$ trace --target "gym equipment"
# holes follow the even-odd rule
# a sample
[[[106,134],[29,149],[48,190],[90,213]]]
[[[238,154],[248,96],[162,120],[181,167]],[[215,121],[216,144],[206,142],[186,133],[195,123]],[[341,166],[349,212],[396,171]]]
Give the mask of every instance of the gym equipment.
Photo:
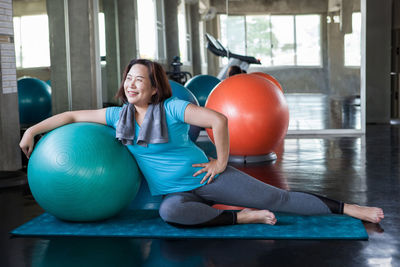
[[[51,87],[46,83],[36,78],[26,77],[18,79],[17,83],[18,89],[18,98],[19,110],[20,124],[26,127],[37,123],[51,116],[52,110]]]
[[[282,141],[286,134],[288,128],[289,118],[289,110],[284,96],[277,86],[270,81],[257,75],[243,74],[239,74],[228,78],[215,87],[209,96],[206,103],[206,107],[217,111],[227,116],[229,121],[228,125],[230,140],[230,161],[239,162],[253,162],[275,160],[277,156],[273,152],[276,146]],[[212,131],[206,129],[209,136],[213,141]]]
[[[207,33],[205,34],[207,41],[208,39],[207,45],[207,49],[211,52],[217,56],[222,57],[227,57],[229,60],[228,64],[222,68],[217,77],[221,80],[225,79],[227,77],[227,73],[230,66],[234,65],[238,65],[242,70],[247,71],[250,64],[261,64],[260,60],[254,58],[256,57],[239,55],[231,52],[224,47],[219,41],[209,34]]]
[[[194,94],[182,85],[174,81],[170,80],[169,81],[172,91],[172,96],[178,98],[182,100],[188,101],[195,105],[199,106],[199,103]],[[201,128],[193,125],[190,125],[189,132],[189,136],[192,141],[195,142],[200,134]]]
[[[137,193],[140,183],[140,176],[136,162],[130,152],[115,137],[115,130],[108,126],[92,123],[73,123],[58,128],[45,135],[37,144],[30,158],[28,166],[28,182],[34,198],[44,210],[62,220],[75,221],[95,221],[109,218],[117,214],[128,205]]]
[[[172,71],[167,71],[166,73],[169,79],[179,83],[183,85],[184,84],[188,81],[188,79],[192,78],[192,74],[189,72],[185,71],[181,71],[181,66],[184,64],[180,61],[180,57],[179,56],[175,56],[171,64],[172,68]]]
[[[197,99],[200,105],[200,106],[204,106],[206,101],[209,94],[216,85],[221,82],[220,79],[210,75],[197,75],[186,82],[185,87],[191,91]]]

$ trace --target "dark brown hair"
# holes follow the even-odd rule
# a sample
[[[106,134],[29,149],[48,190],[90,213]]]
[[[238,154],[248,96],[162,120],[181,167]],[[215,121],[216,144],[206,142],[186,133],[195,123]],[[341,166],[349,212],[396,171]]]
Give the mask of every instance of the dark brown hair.
[[[162,66],[158,63],[150,60],[144,59],[132,59],[126,67],[123,74],[123,78],[120,86],[115,97],[123,102],[123,103],[127,103],[127,100],[124,89],[124,83],[128,73],[132,66],[138,64],[144,65],[148,68],[149,78],[151,82],[152,87],[156,88],[157,91],[156,94],[152,96],[151,100],[151,104],[157,104],[168,98],[172,96],[172,91],[165,71]]]
[[[230,77],[237,74],[244,73],[243,71],[240,67],[236,65],[233,65],[229,67],[227,76]]]

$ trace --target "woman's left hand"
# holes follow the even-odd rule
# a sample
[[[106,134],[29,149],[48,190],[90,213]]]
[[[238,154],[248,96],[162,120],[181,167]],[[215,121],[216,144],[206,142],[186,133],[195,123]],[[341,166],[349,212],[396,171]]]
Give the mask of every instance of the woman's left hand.
[[[193,174],[195,175],[192,176],[196,176],[202,173],[206,172],[206,174],[203,178],[200,183],[202,184],[203,183],[209,179],[207,183],[208,184],[212,181],[217,174],[222,173],[225,169],[227,164],[226,163],[222,163],[215,159],[211,158],[209,158],[210,161],[206,163],[194,164],[193,163],[192,167],[201,167],[203,168]]]

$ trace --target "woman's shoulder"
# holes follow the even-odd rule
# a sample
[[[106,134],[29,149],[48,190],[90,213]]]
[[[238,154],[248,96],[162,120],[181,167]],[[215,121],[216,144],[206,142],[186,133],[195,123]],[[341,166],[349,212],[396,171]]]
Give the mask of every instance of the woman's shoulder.
[[[106,108],[106,112],[113,113],[111,114],[116,114],[118,115],[120,111],[121,111],[123,106],[125,106],[125,104],[122,106],[110,106]]]
[[[121,109],[122,107],[128,105],[126,104],[119,105],[117,104],[108,104],[106,108],[106,109],[110,109],[108,108],[113,109]]]
[[[170,97],[165,100],[164,101],[164,106],[166,107],[176,105],[181,105],[189,102],[187,101],[186,101],[174,96],[172,96]]]
[[[166,112],[174,117],[180,119],[178,120],[183,120],[184,112],[184,111],[186,107],[190,102],[183,100],[180,99],[176,97],[172,96],[164,101],[164,105]]]
[[[167,111],[172,108],[176,105],[178,104],[179,98],[172,96],[164,100],[164,107]]]
[[[117,121],[119,120],[121,109],[122,111],[122,107],[120,106],[111,106],[106,108],[106,121],[108,125],[112,125],[113,124]]]
[[[177,100],[179,100],[179,98],[172,96],[164,100],[164,105],[168,105],[172,103],[172,104]]]

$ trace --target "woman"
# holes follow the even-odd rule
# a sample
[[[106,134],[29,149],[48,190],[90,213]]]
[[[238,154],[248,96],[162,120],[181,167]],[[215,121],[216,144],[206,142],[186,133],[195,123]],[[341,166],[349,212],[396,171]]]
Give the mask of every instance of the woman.
[[[135,157],[153,195],[164,195],[159,212],[162,219],[171,224],[179,226],[203,226],[254,223],[276,224],[276,219],[272,211],[288,212],[306,215],[318,214],[343,213],[369,222],[378,223],[385,217],[381,208],[352,205],[310,194],[283,190],[271,186],[227,165],[229,150],[228,122],[225,116],[210,109],[199,107],[188,102],[171,97],[171,90],[164,70],[159,64],[148,60],[138,59],[131,61],[126,68],[123,77],[123,81],[116,95],[126,104],[121,107],[113,107],[96,110],[71,111],[58,114],[31,127],[26,131],[20,143],[21,148],[28,158],[33,150],[34,136],[69,123],[80,122],[96,122],[116,128],[116,136],[130,151]],[[217,159],[208,159],[202,150],[189,140],[188,134],[189,124],[212,129],[217,153]],[[218,210],[211,207],[215,203],[248,207],[240,212]]]

